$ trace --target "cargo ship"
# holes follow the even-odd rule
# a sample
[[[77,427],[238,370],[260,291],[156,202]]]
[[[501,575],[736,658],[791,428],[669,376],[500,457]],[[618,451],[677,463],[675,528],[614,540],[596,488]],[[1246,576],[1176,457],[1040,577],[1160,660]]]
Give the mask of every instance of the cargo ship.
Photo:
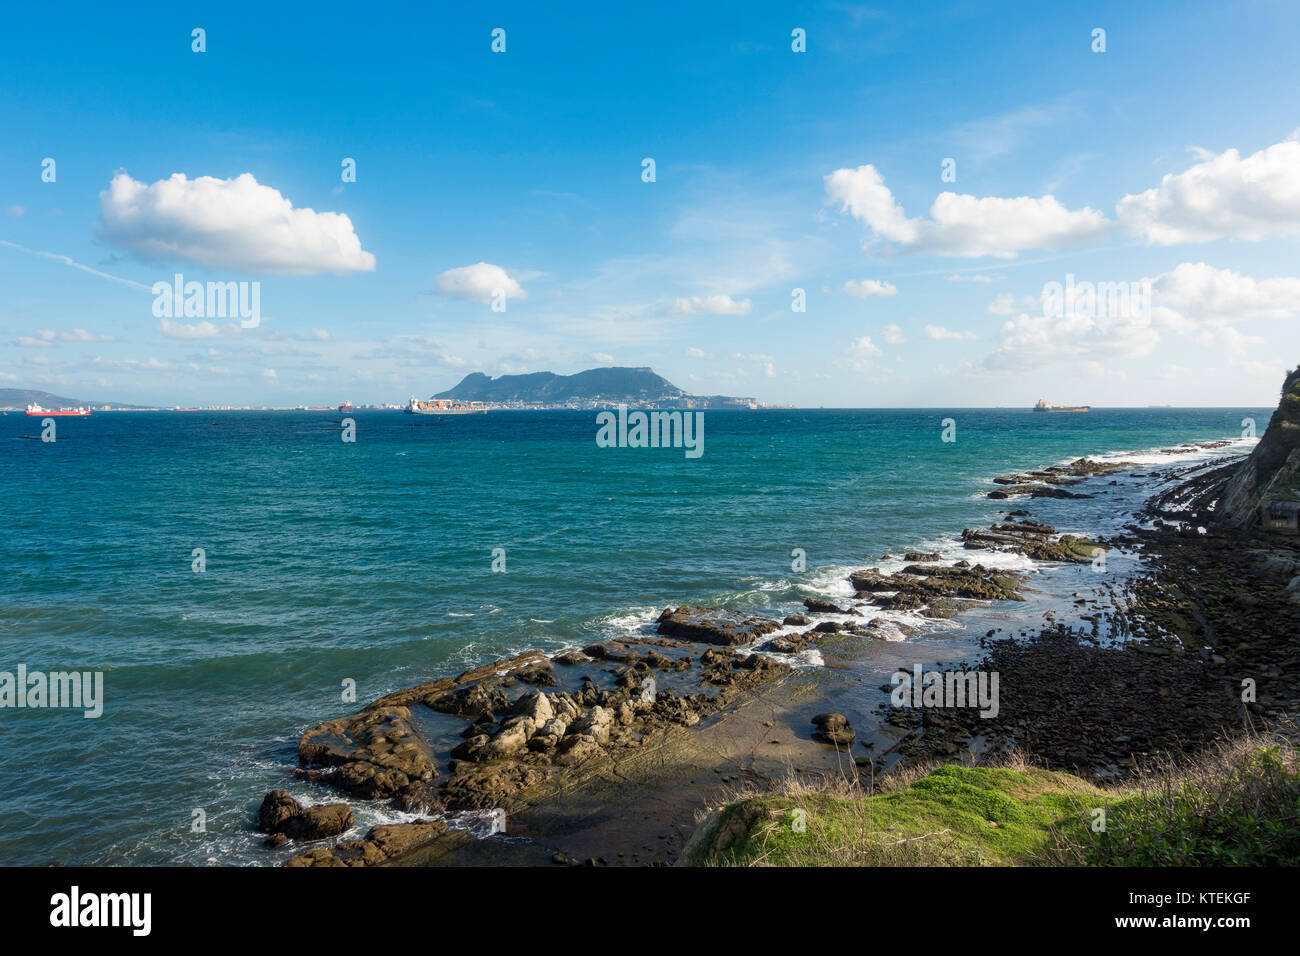
[[[411,396],[405,409],[406,414],[436,415],[485,413],[488,409],[480,402],[471,402],[467,404],[451,400],[434,399],[429,401],[422,401]]]
[[[338,407],[338,412],[350,412],[355,410],[355,406],[349,401],[343,401]]]
[[[91,410],[87,408],[83,408],[52,410],[46,409],[35,403],[27,404],[26,411],[26,415],[31,416],[69,416],[82,417],[91,415]]]
[[[1032,409],[1036,412],[1086,412],[1090,411],[1090,406],[1063,406],[1051,405],[1040,399]]]

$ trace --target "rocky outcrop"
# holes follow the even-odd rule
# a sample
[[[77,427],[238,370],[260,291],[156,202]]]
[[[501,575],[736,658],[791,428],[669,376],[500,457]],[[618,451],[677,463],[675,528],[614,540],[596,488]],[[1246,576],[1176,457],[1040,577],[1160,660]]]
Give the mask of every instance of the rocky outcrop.
[[[1296,533],[1300,528],[1300,438],[1300,367],[1286,376],[1280,402],[1259,442],[1229,480],[1220,497],[1216,509],[1216,521],[1230,528]]]
[[[964,598],[976,600],[1025,600],[1020,593],[1024,578],[1013,572],[1001,570],[993,571],[980,566],[933,566],[909,565],[903,571],[886,574],[875,568],[854,572],[849,580],[860,596],[871,598],[876,605],[887,610],[918,610],[938,598]]]
[[[409,788],[412,784],[432,780],[437,771],[428,746],[411,724],[411,713],[408,707],[387,705],[377,702],[353,717],[328,722],[304,734],[299,743],[299,761],[304,767],[323,766],[335,768],[329,781],[341,789],[365,798],[392,796]]]
[[[267,794],[259,810],[259,830],[274,837],[278,836],[299,841],[315,841],[339,835],[354,825],[354,813],[347,804],[341,803],[303,807],[285,790],[274,790]]]
[[[449,835],[448,825],[440,820],[425,820],[408,823],[374,826],[362,840],[344,842],[332,847],[314,849],[292,857],[283,864],[287,867],[351,867],[380,865]]]
[[[781,624],[773,619],[722,608],[695,608],[683,606],[676,609],[665,609],[658,619],[658,633],[691,641],[716,645],[729,646],[750,644],[769,633],[780,629]]]
[[[1094,540],[1071,535],[1058,535],[1051,526],[1024,521],[1020,523],[996,523],[987,530],[965,529],[962,533],[963,547],[974,550],[979,549],[1017,553],[1041,561],[1056,561],[1078,563],[1087,563],[1109,549]]]

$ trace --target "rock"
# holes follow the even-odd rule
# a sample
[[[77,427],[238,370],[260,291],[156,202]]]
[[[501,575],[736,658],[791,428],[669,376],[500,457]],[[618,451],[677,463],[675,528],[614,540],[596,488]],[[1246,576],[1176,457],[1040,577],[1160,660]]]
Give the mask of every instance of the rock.
[[[489,736],[485,734],[477,734],[468,738],[451,750],[450,756],[454,759],[467,759],[472,760],[477,759],[477,755],[486,747],[490,740]]]
[[[482,754],[489,758],[505,757],[522,751],[526,746],[530,737],[536,732],[537,725],[533,718],[524,715],[509,718],[483,748]]]
[[[602,744],[608,741],[610,730],[615,718],[614,712],[607,708],[597,705],[573,724],[572,730],[576,734],[589,736],[597,743]]]
[[[277,789],[266,794],[259,810],[259,830],[264,833],[274,834],[282,831],[284,825],[288,820],[302,812],[302,806],[285,790]]]
[[[343,803],[306,807],[301,813],[289,819],[284,823],[282,832],[291,839],[299,841],[310,841],[324,839],[341,834],[354,825],[354,813],[348,805]]]
[[[565,736],[568,728],[568,721],[562,717],[552,717],[528,742],[529,749],[536,751],[543,751],[555,748]]]
[[[846,612],[831,602],[813,598],[806,598],[803,602],[804,606],[810,611],[814,613],[829,613],[842,614]]]
[[[539,727],[543,725],[555,715],[551,702],[546,694],[539,691],[525,695],[516,703],[513,714],[531,718],[535,726]]]
[[[560,752],[556,758],[556,762],[565,766],[576,765],[603,754],[602,749],[591,736],[584,735],[569,735],[565,740]]]
[[[304,767],[315,765],[335,766],[339,768],[331,781],[341,788],[367,798],[390,797],[413,783],[431,781],[438,773],[429,747],[414,728],[408,706],[382,706],[377,703],[348,718],[327,722],[305,733],[299,742],[299,760]]]
[[[851,747],[855,740],[855,734],[847,718],[842,714],[835,712],[830,712],[817,715],[812,718],[812,722],[818,729],[813,733],[814,738],[839,747]]]
[[[782,623],[787,626],[805,626],[811,623],[811,619],[805,615],[799,614],[792,614],[785,617]]]
[[[781,627],[780,623],[770,618],[745,614],[741,612],[722,608],[694,608],[685,606],[675,609],[665,609],[658,619],[658,633],[695,642],[726,646],[750,644]]]
[[[449,829],[446,823],[440,820],[423,820],[409,823],[381,825],[373,827],[363,840],[345,842],[329,848],[319,848],[296,855],[285,862],[285,867],[350,867],[378,865],[431,843],[448,835]]]

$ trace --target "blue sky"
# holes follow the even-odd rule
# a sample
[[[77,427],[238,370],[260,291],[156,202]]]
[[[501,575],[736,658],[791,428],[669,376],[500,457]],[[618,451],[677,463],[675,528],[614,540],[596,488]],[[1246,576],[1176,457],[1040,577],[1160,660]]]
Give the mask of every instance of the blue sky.
[[[1294,53],[1300,10],[1284,2],[1182,3],[1126,4],[839,4],[656,5],[560,12],[534,4],[400,11],[351,5],[139,5],[129,16],[100,6],[14,7],[0,38],[0,383],[82,398],[165,404],[381,402],[444,390],[465,375],[648,364],[685,389],[809,406],[1028,405],[1037,399],[1098,404],[1271,404],[1285,368],[1300,359],[1300,70]],[[261,325],[247,329],[223,317],[158,317],[152,286],[180,272],[188,282],[260,282]],[[1152,284],[1147,308],[1046,313],[1041,293],[1072,274],[1076,282]],[[506,30],[506,52],[491,51],[493,28]],[[206,52],[192,52],[192,29],[206,30]],[[791,51],[793,29],[806,30],[806,52]],[[341,181],[343,159],[356,160],[356,182]],[[793,289],[805,290],[806,312],[791,311]],[[655,159],[655,182],[642,181],[645,157]],[[1105,29],[1105,52],[1094,52],[1093,29]],[[55,160],[55,181],[42,181],[44,159]]]

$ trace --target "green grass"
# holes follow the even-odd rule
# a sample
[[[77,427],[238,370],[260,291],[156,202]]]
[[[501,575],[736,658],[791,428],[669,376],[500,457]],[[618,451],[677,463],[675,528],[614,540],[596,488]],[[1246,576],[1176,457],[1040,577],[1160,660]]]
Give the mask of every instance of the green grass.
[[[816,792],[756,797],[728,806],[718,826],[724,846],[714,845],[709,861],[721,865],[1011,865],[1047,853],[1055,825],[1085,809],[1111,802],[1105,792],[1071,775],[1036,769],[1022,770],[944,766],[898,791],[867,797],[849,797]]]
[[[1108,813],[1108,829],[1088,842],[1082,860],[1090,865],[1176,866],[1259,866],[1300,864],[1300,772],[1284,758],[1282,749],[1258,748],[1217,781],[1186,780],[1153,793],[1141,793],[1117,802]]]
[[[865,796],[846,780],[816,785],[786,781],[780,793],[751,796],[726,805],[696,836],[684,862],[707,865],[844,866],[934,865],[985,866],[1014,865],[1142,865],[1147,866],[1300,865],[1300,762],[1291,746],[1263,747],[1256,740],[1225,744],[1193,761],[1146,773],[1125,787],[1101,788],[1072,775],[1020,765],[1013,768],[943,766],[887,792]]]

